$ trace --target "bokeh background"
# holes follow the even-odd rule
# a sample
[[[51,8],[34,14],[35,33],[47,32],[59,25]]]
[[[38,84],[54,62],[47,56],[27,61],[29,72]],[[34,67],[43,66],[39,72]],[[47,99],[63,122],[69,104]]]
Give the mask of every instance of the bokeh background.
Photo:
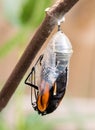
[[[36,112],[34,112],[31,106],[30,95],[30,88],[24,84],[24,80],[30,69],[28,71],[21,83],[8,104],[4,110],[0,114],[0,130],[28,130],[33,129],[38,130],[95,130],[95,71],[95,58],[94,60],[95,54],[95,0],[79,0],[79,2],[65,15],[66,21],[62,24],[62,28],[64,32],[69,38],[72,44],[73,48],[73,53],[70,64],[70,72],[66,95],[58,108],[55,112],[49,115],[43,117],[39,116]],[[34,33],[42,21],[45,15],[44,10],[55,2],[55,0],[46,0],[48,1],[40,0],[1,0],[0,3],[0,90],[1,90],[8,77],[12,71],[19,59],[28,44]],[[56,33],[56,27],[54,31]]]

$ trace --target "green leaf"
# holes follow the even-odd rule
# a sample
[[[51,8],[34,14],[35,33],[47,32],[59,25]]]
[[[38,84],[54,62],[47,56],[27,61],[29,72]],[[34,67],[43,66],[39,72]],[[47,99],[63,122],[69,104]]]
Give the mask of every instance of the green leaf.
[[[5,14],[7,18],[11,23],[21,26],[29,25],[30,23],[34,28],[34,26],[36,27],[41,21],[44,15],[44,11],[46,7],[47,8],[50,5],[52,1],[50,0],[38,0],[40,1],[36,0],[3,0],[3,5]]]
[[[19,32],[13,37],[1,46],[0,47],[0,58],[6,56],[11,50],[20,45],[25,43],[27,41],[27,37],[29,33],[29,31],[36,28],[41,22],[45,14],[45,8],[46,8],[51,4],[51,0],[45,1],[41,0],[37,1],[39,0],[3,0],[4,4],[5,13],[10,22],[14,23],[12,24],[23,25],[22,30]]]
[[[24,5],[22,9],[21,13],[19,17],[22,23],[25,24],[30,20],[31,16],[32,16],[35,9],[36,2],[33,0],[27,0],[27,1]]]
[[[45,15],[45,9],[50,6],[50,5],[52,1],[50,0],[47,1],[39,0],[40,1],[34,0],[37,1],[36,3],[34,11],[31,17],[30,22],[29,24],[34,26],[35,27],[36,27],[40,24],[43,19]]]

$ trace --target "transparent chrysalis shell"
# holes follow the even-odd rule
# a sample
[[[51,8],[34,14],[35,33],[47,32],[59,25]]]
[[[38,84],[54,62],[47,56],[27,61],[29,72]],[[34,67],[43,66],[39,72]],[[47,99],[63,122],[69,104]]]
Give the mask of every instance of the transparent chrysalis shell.
[[[35,98],[35,101],[33,101],[33,98],[31,98],[33,108],[35,108],[33,109],[39,112],[37,113],[44,115],[48,114],[52,112],[57,108],[65,93],[66,89],[68,73],[69,64],[70,58],[72,54],[73,50],[72,51],[72,46],[69,40],[65,34],[59,29],[59,31],[53,35],[46,48],[44,51],[43,55],[41,55],[32,69],[25,81],[26,84],[30,86],[31,86],[31,91],[33,86],[34,90]],[[29,78],[30,76],[30,83],[26,81],[29,79]],[[32,93],[31,96],[32,97]]]
[[[44,52],[44,56],[41,63],[42,69],[41,67],[41,72],[38,78],[40,77],[38,85],[39,86],[41,85],[44,90],[44,86],[48,83],[50,87],[51,88],[59,75],[63,72],[65,71],[66,67],[70,66],[69,65],[70,58],[72,54],[73,50],[72,51],[72,46],[69,40],[65,34],[64,34],[61,30],[54,34],[54,35],[50,41],[49,42]],[[38,72],[37,75],[38,77]],[[44,81],[46,82],[43,82]]]

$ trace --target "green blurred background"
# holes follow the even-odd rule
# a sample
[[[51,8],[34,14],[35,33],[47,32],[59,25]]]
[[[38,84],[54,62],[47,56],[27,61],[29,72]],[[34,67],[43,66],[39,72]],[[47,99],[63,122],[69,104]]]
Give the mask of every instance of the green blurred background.
[[[8,104],[4,110],[0,114],[0,130],[59,130],[95,130],[95,86],[95,58],[94,60],[95,54],[95,0],[90,1],[88,0],[81,0],[65,15],[66,21],[62,24],[62,28],[64,32],[69,38],[71,40],[74,52],[71,59],[70,66],[70,72],[68,85],[66,94],[62,102],[58,108],[55,112],[49,115],[43,117],[39,116],[36,112],[34,112],[31,106],[30,95],[30,89],[24,85],[24,80],[26,76],[24,78]],[[53,4],[55,0],[24,0],[1,0],[0,3],[0,90],[1,90],[8,77],[12,71],[23,52],[32,37],[32,36],[44,18],[45,14],[45,9]],[[56,32],[56,27],[53,31]]]

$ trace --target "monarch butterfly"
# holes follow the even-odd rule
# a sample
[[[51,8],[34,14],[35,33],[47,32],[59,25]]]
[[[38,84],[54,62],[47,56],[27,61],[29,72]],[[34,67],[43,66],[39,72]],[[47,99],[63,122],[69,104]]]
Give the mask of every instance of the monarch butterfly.
[[[30,86],[33,93],[33,89],[34,89],[35,101],[33,101],[32,93],[31,94],[31,99],[34,110],[38,111],[39,114],[44,115],[51,113],[58,107],[61,101],[64,96],[66,89],[68,77],[68,71],[70,58],[73,51],[72,50],[72,46],[69,40],[65,34],[59,29],[58,29],[57,33],[55,33],[49,42],[44,52],[45,53],[41,55],[32,69],[25,81],[25,85],[26,84]],[[29,80],[30,78],[30,82]]]

